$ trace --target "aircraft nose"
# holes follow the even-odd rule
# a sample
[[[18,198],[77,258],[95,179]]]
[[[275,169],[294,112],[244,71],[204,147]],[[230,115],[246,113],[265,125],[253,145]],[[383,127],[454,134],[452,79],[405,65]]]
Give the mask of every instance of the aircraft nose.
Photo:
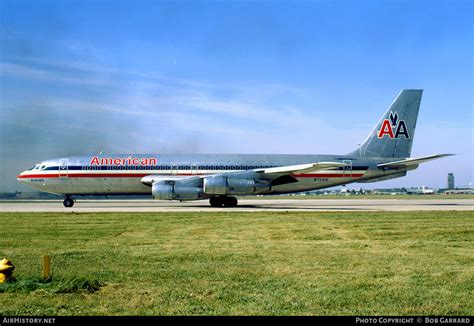
[[[21,173],[17,175],[17,181],[23,183],[27,182],[26,181],[26,178],[25,177],[26,171],[25,171],[21,172]]]

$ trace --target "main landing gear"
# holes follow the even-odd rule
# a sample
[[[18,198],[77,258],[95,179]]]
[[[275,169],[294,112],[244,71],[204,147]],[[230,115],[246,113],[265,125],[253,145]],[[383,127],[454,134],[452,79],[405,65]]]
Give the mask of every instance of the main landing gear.
[[[74,201],[70,196],[66,196],[63,202],[63,204],[64,206],[69,208],[73,206],[74,205]]]
[[[210,205],[213,207],[236,207],[238,203],[238,202],[237,198],[233,197],[221,196],[215,196],[210,198]]]

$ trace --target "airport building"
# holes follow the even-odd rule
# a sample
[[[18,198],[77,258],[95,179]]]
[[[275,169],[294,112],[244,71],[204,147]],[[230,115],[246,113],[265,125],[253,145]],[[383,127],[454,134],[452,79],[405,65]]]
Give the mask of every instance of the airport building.
[[[453,190],[455,189],[454,174],[452,173],[448,173],[447,180],[447,189],[449,190]]]

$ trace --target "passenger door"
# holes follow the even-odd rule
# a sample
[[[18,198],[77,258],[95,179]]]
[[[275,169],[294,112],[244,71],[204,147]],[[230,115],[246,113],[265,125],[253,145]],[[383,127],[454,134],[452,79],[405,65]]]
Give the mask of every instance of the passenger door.
[[[68,159],[62,159],[60,160],[59,169],[59,177],[62,178],[67,178],[68,176]]]
[[[352,176],[352,160],[343,160],[343,163],[347,165],[343,167],[343,170],[344,178],[351,178]]]

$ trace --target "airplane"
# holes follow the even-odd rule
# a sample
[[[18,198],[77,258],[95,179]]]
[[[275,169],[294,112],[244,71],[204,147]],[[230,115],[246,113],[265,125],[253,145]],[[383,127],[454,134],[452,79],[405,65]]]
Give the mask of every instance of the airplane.
[[[422,186],[423,187],[415,188],[406,188],[406,193],[409,194],[425,194],[423,195],[430,194],[434,194],[434,190],[428,187]]]
[[[301,192],[355,183],[377,182],[402,177],[422,163],[454,154],[439,154],[415,158],[410,156],[423,89],[404,89],[398,95],[363,143],[350,153],[338,155],[208,154],[179,155],[169,154],[131,154],[97,155],[68,157],[46,160],[21,173],[17,177],[18,181],[40,191],[64,195],[64,207],[72,207],[75,201],[74,196],[95,195],[126,195],[149,194],[155,199],[187,201],[192,200],[209,199],[211,207],[235,207],[238,203],[236,196],[255,195],[269,195]]]

